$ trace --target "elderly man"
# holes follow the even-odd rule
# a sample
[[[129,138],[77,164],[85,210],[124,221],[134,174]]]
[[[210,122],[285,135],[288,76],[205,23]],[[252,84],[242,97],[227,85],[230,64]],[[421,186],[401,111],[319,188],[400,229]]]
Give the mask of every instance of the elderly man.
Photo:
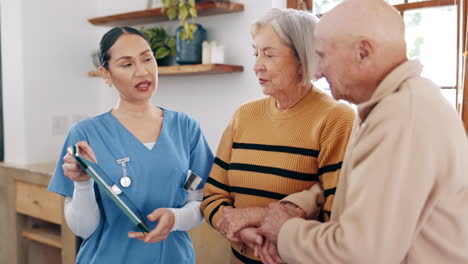
[[[468,263],[468,141],[460,120],[453,108],[446,102],[437,86],[429,80],[421,77],[422,66],[417,60],[407,60],[404,36],[404,24],[398,12],[382,0],[345,0],[322,18],[316,29],[316,51],[320,59],[316,78],[325,77],[330,84],[333,96],[357,104],[358,114],[345,156],[330,222],[326,223],[298,218],[285,206],[280,203],[273,203],[265,216],[259,232],[269,240],[277,243],[278,254],[287,263],[458,263]]]

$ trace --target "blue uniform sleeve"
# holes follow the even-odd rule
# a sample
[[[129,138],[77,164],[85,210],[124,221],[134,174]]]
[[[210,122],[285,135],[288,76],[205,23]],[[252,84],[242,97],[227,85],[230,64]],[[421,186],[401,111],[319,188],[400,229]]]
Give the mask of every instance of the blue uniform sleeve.
[[[68,197],[73,197],[74,185],[73,181],[66,177],[64,174],[62,166],[63,164],[63,158],[66,154],[67,148],[75,144],[80,141],[87,141],[87,138],[84,132],[77,123],[70,130],[65,141],[59,156],[55,170],[51,180],[48,186],[48,190],[59,194]]]
[[[190,169],[196,174],[202,178],[203,180],[199,187],[199,189],[203,188],[211,170],[214,160],[214,156],[209,146],[207,141],[202,132],[198,123],[195,120],[191,130],[192,134],[190,154]]]

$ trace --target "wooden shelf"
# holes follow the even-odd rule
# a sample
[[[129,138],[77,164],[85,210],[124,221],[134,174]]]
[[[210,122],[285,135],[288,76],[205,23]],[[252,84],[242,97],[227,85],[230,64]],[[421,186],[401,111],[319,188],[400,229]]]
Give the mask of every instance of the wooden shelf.
[[[159,76],[170,75],[186,75],[209,74],[214,74],[236,72],[243,72],[243,66],[222,64],[197,64],[193,65],[186,65],[166,66],[162,66],[158,67]],[[98,77],[100,76],[98,71],[88,71],[88,77]]]
[[[159,67],[159,75],[185,75],[206,74],[216,74],[220,73],[239,72],[243,72],[243,66],[232,65],[220,64],[199,64],[195,65],[187,65],[167,66]]]
[[[153,8],[155,9],[150,9],[107,16],[92,18],[87,21],[95,25],[118,26],[129,25],[127,26],[146,24],[164,21],[168,21],[167,16],[162,12],[162,8]],[[221,2],[210,0],[206,0],[196,4],[196,8],[198,12],[198,17],[241,12],[244,10],[244,5],[240,3],[228,2]]]
[[[57,248],[61,249],[63,245],[61,240],[60,231],[56,229],[51,228],[47,228],[41,227],[43,228],[37,228],[25,230],[21,232],[21,236],[33,241],[34,241],[51,246]]]

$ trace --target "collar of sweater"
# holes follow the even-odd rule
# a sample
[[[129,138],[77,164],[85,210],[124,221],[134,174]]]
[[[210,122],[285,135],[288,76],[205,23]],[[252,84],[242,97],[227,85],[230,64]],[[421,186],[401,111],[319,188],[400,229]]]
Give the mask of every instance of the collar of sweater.
[[[422,66],[419,60],[408,60],[398,66],[384,78],[375,91],[369,100],[361,104],[357,105],[358,116],[360,125],[365,120],[375,106],[386,97],[398,91],[404,82],[410,79],[415,77],[419,77],[422,71]]]
[[[268,105],[270,117],[274,119],[287,119],[295,115],[303,112],[313,107],[314,105],[314,101],[318,100],[319,97],[325,95],[324,92],[317,88],[312,87],[311,91],[300,100],[297,104],[290,108],[286,109],[278,109],[276,104],[276,100],[270,96],[268,100],[269,100]]]

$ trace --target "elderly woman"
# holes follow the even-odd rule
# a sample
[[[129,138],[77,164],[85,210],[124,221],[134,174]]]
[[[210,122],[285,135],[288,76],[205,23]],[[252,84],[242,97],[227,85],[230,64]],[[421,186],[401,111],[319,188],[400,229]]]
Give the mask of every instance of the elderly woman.
[[[254,70],[264,94],[268,97],[242,105],[234,114],[222,137],[210,176],[205,186],[204,197],[201,207],[207,221],[232,243],[233,263],[260,263],[254,252],[255,244],[262,244],[261,238],[255,232],[269,204],[280,200],[292,208],[297,207],[298,217],[317,217],[318,212],[324,221],[328,220],[343,158],[354,119],[354,112],[349,106],[333,100],[330,96],[312,86],[311,81],[314,75],[315,62],[313,32],[318,19],[310,13],[289,9],[285,10],[273,9],[252,25],[251,32],[256,61]],[[321,195],[320,186],[324,189],[325,202],[320,206]]]

